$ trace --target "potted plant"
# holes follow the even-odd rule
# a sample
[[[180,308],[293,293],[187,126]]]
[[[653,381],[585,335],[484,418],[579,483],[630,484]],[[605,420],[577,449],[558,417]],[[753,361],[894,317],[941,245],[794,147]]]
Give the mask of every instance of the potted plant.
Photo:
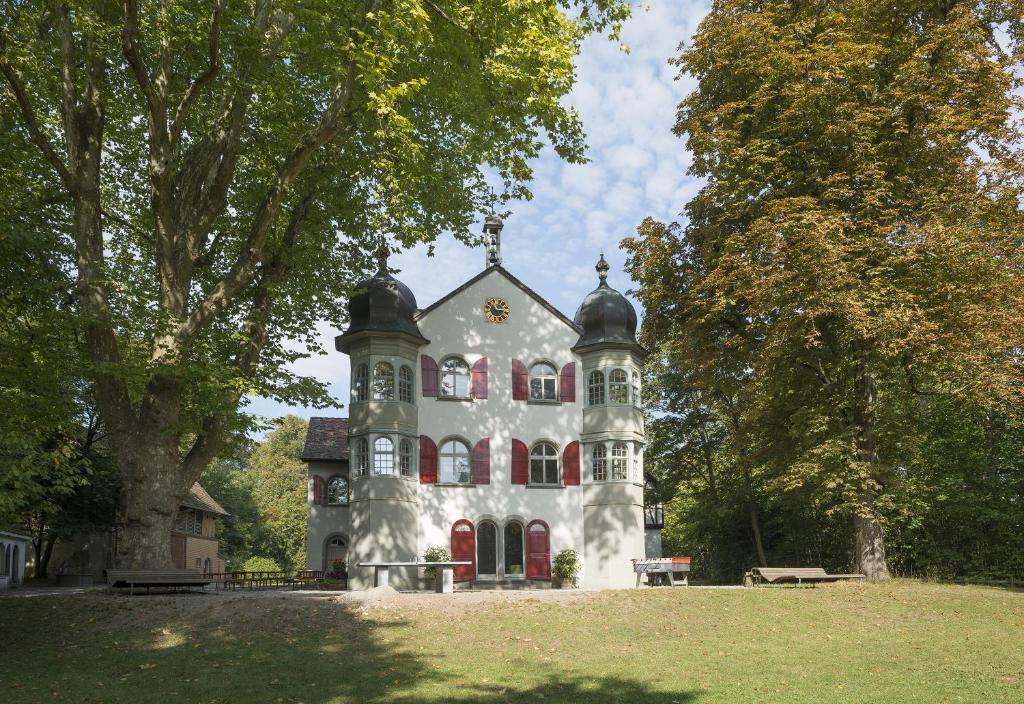
[[[448,549],[442,546],[432,546],[427,548],[421,559],[425,562],[444,562],[453,560]],[[427,589],[433,589],[437,578],[438,570],[434,567],[425,567],[424,574]]]
[[[318,585],[319,589],[333,591],[343,590],[347,589],[347,582],[348,578],[347,571],[347,565],[344,559],[339,558],[332,561],[331,568],[322,579],[318,580]]]
[[[567,548],[560,551],[553,560],[552,565],[553,587],[558,588],[576,587],[576,578],[581,568],[581,564],[578,552],[571,548]]]

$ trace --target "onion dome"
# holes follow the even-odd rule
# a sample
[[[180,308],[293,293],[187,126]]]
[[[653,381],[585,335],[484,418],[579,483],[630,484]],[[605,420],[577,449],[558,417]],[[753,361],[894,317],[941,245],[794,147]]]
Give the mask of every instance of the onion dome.
[[[576,313],[574,321],[583,331],[573,349],[577,351],[599,345],[628,346],[643,351],[636,339],[637,319],[636,310],[624,295],[607,285],[607,277],[609,266],[602,253],[596,267],[600,281],[598,287],[587,295]]]
[[[364,333],[384,333],[410,336],[417,343],[427,342],[420,332],[414,319],[417,309],[416,297],[407,286],[389,274],[386,269],[386,263],[382,262],[381,269],[372,277],[358,283],[348,303],[350,324],[346,332],[336,338],[336,348],[342,352],[347,352],[353,338]]]

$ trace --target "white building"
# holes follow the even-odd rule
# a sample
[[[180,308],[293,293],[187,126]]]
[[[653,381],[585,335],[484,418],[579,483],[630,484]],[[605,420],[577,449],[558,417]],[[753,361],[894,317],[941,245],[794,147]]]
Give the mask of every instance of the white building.
[[[14,586],[20,586],[25,578],[25,569],[28,549],[31,541],[30,537],[17,533],[5,531],[0,531],[0,592]]]
[[[336,339],[336,349],[349,355],[353,378],[349,419],[312,419],[304,457],[309,468],[308,568],[329,569],[333,558],[346,558],[352,589],[372,586],[372,569],[355,567],[364,561],[413,561],[431,546],[447,546],[455,558],[475,563],[456,572],[456,580],[550,580],[551,558],[562,548],[576,548],[582,559],[581,587],[590,588],[633,587],[631,559],[644,557],[643,466],[644,429],[640,405],[640,366],[646,351],[636,342],[637,313],[624,296],[607,285],[608,264],[601,258],[597,265],[599,286],[585,297],[574,319],[569,319],[500,265],[500,220],[489,218],[484,229],[489,243],[485,270],[421,311],[410,289],[383,271],[362,283],[350,302],[351,327]],[[414,569],[392,571],[392,582],[407,588],[422,584]]]

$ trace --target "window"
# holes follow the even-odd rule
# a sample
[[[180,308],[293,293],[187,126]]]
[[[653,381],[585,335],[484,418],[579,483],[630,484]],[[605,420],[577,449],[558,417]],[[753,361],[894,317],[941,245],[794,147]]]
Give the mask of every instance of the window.
[[[367,381],[368,369],[366,364],[361,364],[356,367],[355,375],[353,379],[352,398],[353,401],[365,401],[367,398]]]
[[[530,387],[530,399],[534,400],[553,401],[557,400],[556,392],[557,376],[554,367],[546,363],[538,363],[531,366],[529,373]]]
[[[592,473],[593,481],[607,481],[607,448],[602,444],[593,445],[592,452]]]
[[[399,400],[404,402],[413,403],[412,393],[413,385],[413,375],[410,367],[404,365],[400,368],[399,375]]]
[[[468,364],[460,358],[448,358],[442,362],[440,373],[440,395],[447,397],[469,397],[470,370]]]
[[[610,403],[619,404],[625,404],[629,402],[628,395],[628,378],[626,372],[621,369],[614,369],[609,374],[609,399]]]
[[[374,400],[394,400],[394,368],[389,362],[379,362],[374,366],[373,395]]]
[[[400,472],[402,476],[411,476],[412,472],[412,460],[413,454],[412,443],[407,439],[402,439],[399,445],[399,460]]]
[[[605,403],[604,374],[600,371],[592,371],[588,378],[588,405],[601,405]]]
[[[348,505],[349,501],[349,488],[347,478],[342,476],[334,476],[327,482],[327,505]]]
[[[633,405],[639,408],[641,406],[640,391],[640,376],[638,372],[634,371],[632,374],[632,397]]]
[[[542,442],[534,446],[530,455],[530,484],[559,484],[558,455],[557,451],[552,444]]]
[[[355,442],[354,463],[356,476],[364,476],[367,474],[368,454],[368,442],[366,438],[358,438]]]
[[[378,437],[374,443],[374,475],[390,475],[394,474],[394,446],[392,440],[387,437]]]
[[[624,443],[616,443],[612,446],[611,455],[611,480],[616,481],[625,481],[628,477],[628,446]]]
[[[175,531],[183,533],[188,533],[198,535],[202,535],[202,514],[192,509],[186,509],[178,512],[175,522]]]
[[[439,474],[439,482],[444,483],[469,483],[471,478],[470,465],[470,455],[468,446],[461,441],[453,439],[442,443],[439,456],[440,461]]]

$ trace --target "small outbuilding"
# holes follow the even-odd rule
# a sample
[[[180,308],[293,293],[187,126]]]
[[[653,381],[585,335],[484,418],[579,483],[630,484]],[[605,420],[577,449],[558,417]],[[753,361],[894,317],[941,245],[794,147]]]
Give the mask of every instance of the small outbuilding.
[[[31,540],[29,536],[0,530],[0,591],[21,585],[24,579],[27,553]]]

